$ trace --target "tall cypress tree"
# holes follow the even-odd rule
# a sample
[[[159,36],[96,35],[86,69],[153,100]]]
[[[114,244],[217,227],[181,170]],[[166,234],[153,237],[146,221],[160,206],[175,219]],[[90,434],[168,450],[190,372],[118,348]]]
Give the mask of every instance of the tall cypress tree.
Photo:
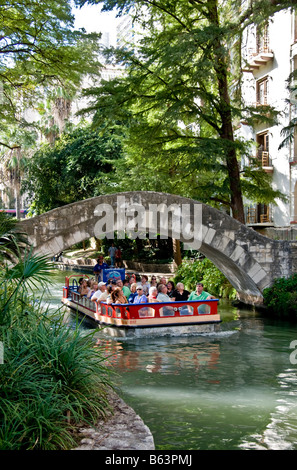
[[[95,90],[88,92],[96,96],[96,105],[88,109],[95,111],[94,126],[110,115],[113,119],[115,114],[127,123],[129,130],[129,138],[126,146],[129,157],[128,162],[138,168],[129,168],[129,177],[134,174],[137,186],[137,178],[143,189],[156,189],[164,188],[230,209],[234,218],[244,223],[243,190],[254,190],[259,197],[259,180],[263,189],[262,197],[272,201],[281,195],[278,191],[271,191],[269,177],[259,168],[240,170],[240,159],[248,150],[248,146],[235,138],[234,124],[239,122],[240,118],[274,120],[273,109],[268,116],[267,107],[263,116],[255,109],[243,109],[235,84],[240,81],[240,63],[235,67],[236,60],[240,60],[240,54],[236,57],[241,31],[251,20],[260,21],[270,12],[280,8],[279,2],[264,1],[262,11],[259,2],[253,2],[253,6],[243,11],[240,2],[221,2],[217,0],[194,0],[173,2],[169,0],[106,0],[103,5],[107,11],[116,6],[120,12],[126,13],[131,8],[135,26],[140,25],[142,29],[135,44],[119,49],[107,50],[107,57],[126,66],[126,74],[124,78],[104,83]],[[163,182],[165,174],[173,184]],[[149,179],[157,181],[154,188]],[[147,164],[150,172],[143,170]],[[186,190],[187,182],[191,190]]]

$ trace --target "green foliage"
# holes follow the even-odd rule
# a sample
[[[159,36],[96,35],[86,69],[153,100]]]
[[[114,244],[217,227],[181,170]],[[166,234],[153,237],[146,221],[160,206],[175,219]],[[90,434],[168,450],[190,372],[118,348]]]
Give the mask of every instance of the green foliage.
[[[205,290],[215,296],[231,299],[236,299],[236,291],[225,277],[214,265],[211,261],[205,258],[193,261],[184,261],[179,267],[174,279],[175,283],[179,282],[183,282],[186,288],[191,291],[195,290],[197,281],[202,281],[204,285]]]
[[[51,318],[49,313],[43,315],[32,308],[9,330],[5,330],[2,337],[5,363],[0,367],[0,384],[1,388],[0,405],[0,450],[54,450],[74,447],[73,431],[75,425],[85,423],[94,424],[99,416],[104,416],[109,407],[106,397],[106,387],[110,385],[109,370],[103,365],[104,357],[100,349],[96,348],[93,333],[85,337],[78,325],[74,331],[65,325],[62,316]]]
[[[264,303],[267,307],[273,314],[278,315],[285,318],[290,317],[297,318],[297,275],[295,274],[288,278],[282,278],[276,279],[271,287],[264,289],[263,293]]]
[[[78,423],[94,424],[98,417],[104,416],[109,406],[106,395],[110,383],[110,370],[104,366],[105,356],[96,345],[92,334],[85,335],[77,323],[74,329],[65,324],[63,314],[59,312],[51,313],[45,309],[41,300],[37,301],[33,294],[33,289],[37,289],[41,297],[48,282],[52,266],[46,257],[19,248],[15,238],[17,262],[7,264],[4,260],[0,270],[0,340],[4,346],[4,363],[0,368],[0,450],[28,450],[32,449],[49,450],[70,448],[75,445],[73,430]],[[10,218],[5,230],[14,233],[16,221]],[[6,245],[0,245],[0,253],[6,254]]]
[[[117,9],[125,12],[130,9],[135,23],[142,27],[138,43],[107,51],[107,58],[126,66],[126,75],[109,82],[103,82],[93,90],[89,89],[87,93],[95,98],[95,102],[87,111],[94,111],[94,125],[99,126],[103,120],[114,119],[115,115],[127,124],[128,133],[125,143],[125,156],[118,169],[121,190],[126,190],[133,184],[134,189],[159,191],[175,193],[232,211],[232,216],[244,222],[242,195],[258,202],[274,203],[281,193],[273,190],[260,168],[244,169],[239,173],[239,159],[248,153],[249,144],[236,139],[233,126],[243,118],[251,124],[256,121],[275,122],[276,113],[272,110],[255,108],[246,108],[243,104],[239,93],[241,76],[240,31],[252,20],[259,22],[280,7],[264,2],[264,8],[258,1],[242,8],[242,2],[220,2],[216,0],[196,2],[170,2],[163,0],[156,3],[145,0],[106,0],[101,2],[106,10]]]
[[[84,31],[74,30],[74,17],[72,13],[72,3],[68,0],[41,2],[37,0],[25,0],[21,2],[14,0],[1,0],[1,42],[0,46],[1,94],[0,116],[2,127],[0,135],[0,140],[10,148],[21,140],[13,140],[9,134],[11,125],[24,129],[28,124],[22,116],[24,106],[35,108],[38,101],[37,97],[45,94],[49,87],[61,84],[70,88],[77,87],[80,83],[82,75],[88,73],[98,73],[98,34],[88,34]]]
[[[115,124],[113,127],[99,129],[94,131],[88,126],[75,129],[71,132],[62,134],[53,147],[47,144],[34,154],[27,168],[27,172],[23,181],[23,190],[28,192],[31,203],[31,209],[37,215],[53,208],[109,192],[111,187],[115,184],[114,169],[121,155],[121,132]]]
[[[114,242],[116,246],[121,248],[123,258],[126,260],[131,260],[146,263],[162,264],[163,263],[171,263],[173,259],[173,253],[172,238],[165,239],[161,239],[158,235],[157,239],[151,239],[147,238],[143,239],[138,238],[134,239],[129,238],[126,234],[124,239],[117,239],[117,231],[114,234]],[[106,238],[102,239],[102,248],[106,261],[107,259],[108,251],[111,241]]]
[[[8,216],[5,212],[0,212],[0,266],[7,260],[11,261],[17,258],[19,254],[28,244],[25,234],[17,230],[16,227],[17,220]]]

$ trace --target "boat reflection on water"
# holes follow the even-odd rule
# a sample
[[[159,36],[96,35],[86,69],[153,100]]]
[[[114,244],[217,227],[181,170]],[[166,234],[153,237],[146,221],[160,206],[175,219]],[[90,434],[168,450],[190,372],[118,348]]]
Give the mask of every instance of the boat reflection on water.
[[[146,345],[140,343],[132,345],[112,340],[98,338],[96,342],[97,347],[99,347],[106,357],[109,365],[118,370],[132,371],[141,370],[151,373],[172,374],[177,375],[181,372],[189,368],[197,373],[204,367],[211,369],[216,369],[220,355],[219,344],[208,342],[198,342],[198,344],[182,344],[179,337],[179,347],[175,344],[174,348],[168,348],[168,339],[164,342],[159,340],[151,341],[146,341]],[[148,349],[147,347],[148,342],[150,344]]]

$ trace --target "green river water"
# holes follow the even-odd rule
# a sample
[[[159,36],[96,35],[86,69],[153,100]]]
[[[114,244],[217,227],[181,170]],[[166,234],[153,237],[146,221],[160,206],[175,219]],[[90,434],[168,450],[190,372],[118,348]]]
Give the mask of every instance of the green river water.
[[[114,379],[119,394],[141,417],[152,432],[157,450],[242,450],[246,449],[273,450],[297,450],[297,368],[295,351],[297,347],[297,324],[268,319],[259,313],[248,310],[234,308],[228,303],[220,302],[219,306],[222,322],[218,333],[185,337],[169,337],[121,340],[105,339],[100,332],[95,335],[107,354],[111,354],[111,363],[117,373]],[[51,306],[59,306],[66,272],[56,272],[55,281],[51,288]],[[68,322],[75,321],[75,317],[69,314]],[[83,328],[92,328],[92,324],[84,323]],[[293,349],[291,343],[296,340],[296,345]]]

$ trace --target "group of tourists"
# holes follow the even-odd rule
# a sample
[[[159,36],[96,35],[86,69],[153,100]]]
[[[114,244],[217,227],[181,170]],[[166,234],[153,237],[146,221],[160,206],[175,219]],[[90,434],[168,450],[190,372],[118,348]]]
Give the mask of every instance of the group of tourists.
[[[192,300],[205,300],[214,299],[215,297],[205,291],[202,282],[197,282],[196,286],[196,290],[190,293],[184,286],[183,282],[178,282],[175,287],[174,282],[163,277],[158,280],[154,274],[149,281],[147,275],[142,275],[140,281],[136,282],[136,275],[132,274],[124,281],[120,279],[114,280],[110,279],[107,283],[102,281],[98,282],[97,279],[80,279],[78,291],[80,296],[84,296],[95,302],[102,302],[124,304],[131,303],[138,304],[154,302],[168,302]]]

